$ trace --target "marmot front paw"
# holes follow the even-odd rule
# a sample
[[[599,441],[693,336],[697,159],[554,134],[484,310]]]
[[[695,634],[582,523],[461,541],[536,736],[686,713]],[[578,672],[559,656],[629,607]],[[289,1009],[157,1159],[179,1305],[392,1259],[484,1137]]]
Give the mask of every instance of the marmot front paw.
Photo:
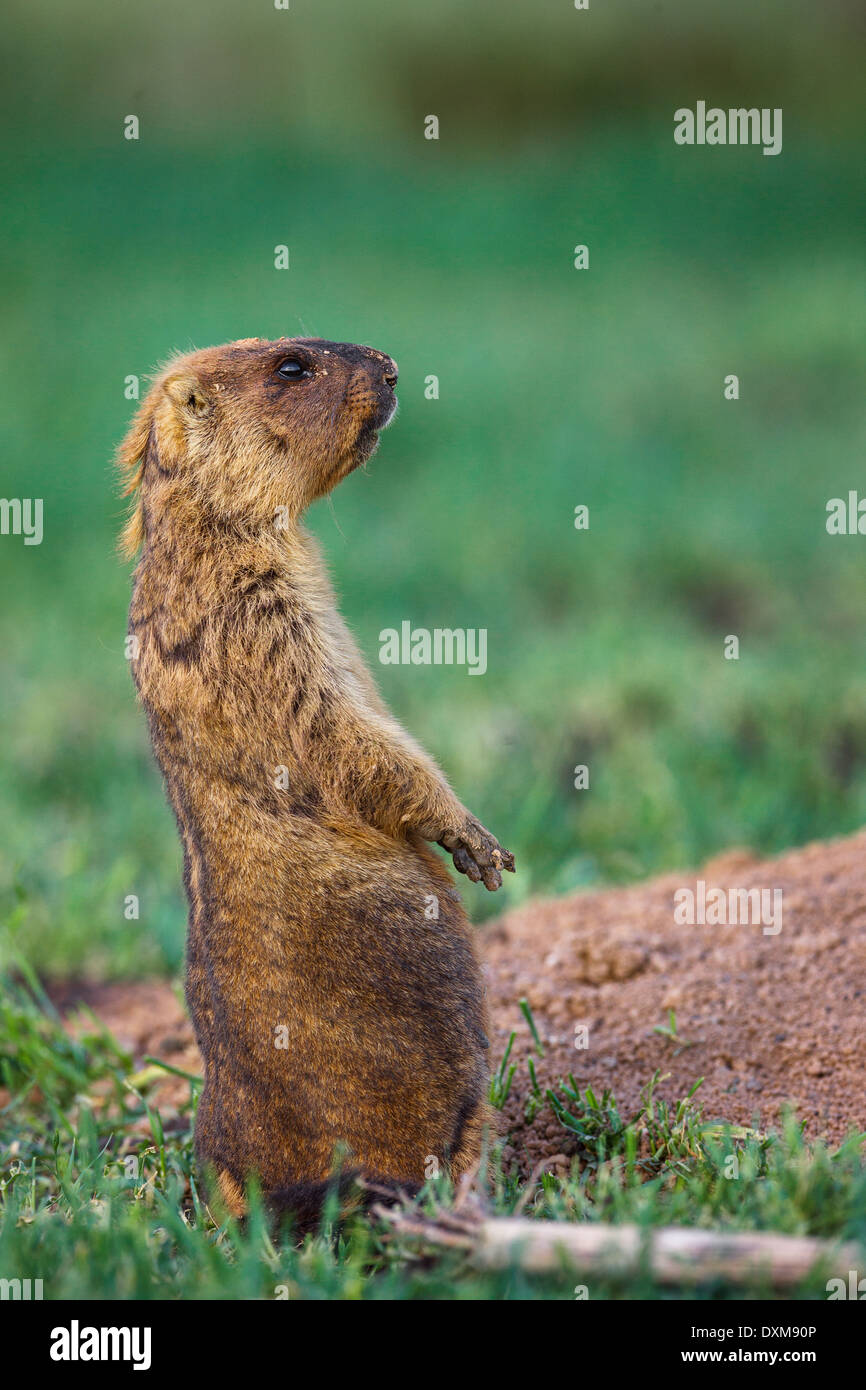
[[[493,835],[473,817],[469,817],[458,830],[444,833],[437,842],[452,854],[454,865],[459,872],[466,874],[472,882],[482,881],[489,891],[494,891],[502,885],[501,870],[515,873],[515,863],[513,854],[501,847]]]

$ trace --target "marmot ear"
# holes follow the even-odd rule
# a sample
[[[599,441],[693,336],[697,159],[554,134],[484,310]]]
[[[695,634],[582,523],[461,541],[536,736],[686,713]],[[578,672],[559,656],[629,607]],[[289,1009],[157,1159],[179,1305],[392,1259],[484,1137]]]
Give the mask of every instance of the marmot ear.
[[[196,376],[188,372],[182,372],[167,379],[164,383],[164,389],[175,406],[186,414],[198,418],[205,416],[212,410],[212,402]]]

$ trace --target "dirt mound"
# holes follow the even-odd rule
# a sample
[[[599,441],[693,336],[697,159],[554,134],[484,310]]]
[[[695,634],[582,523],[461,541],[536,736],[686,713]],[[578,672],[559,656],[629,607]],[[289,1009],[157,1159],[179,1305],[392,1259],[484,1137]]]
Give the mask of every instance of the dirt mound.
[[[669,1076],[656,1094],[668,1099],[680,1099],[700,1076],[706,1078],[698,1093],[706,1118],[769,1128],[787,1102],[794,1104],[810,1135],[840,1141],[851,1128],[866,1129],[866,833],[848,839],[815,844],[766,862],[738,850],[711,861],[695,875],[674,874],[634,887],[532,903],[492,925],[485,934],[491,1000],[500,1051],[512,1029],[524,1054],[532,1039],[515,1001],[526,996],[547,1054],[538,1068],[543,1085],[571,1072],[581,1089],[612,1090],[624,1117],[640,1106],[640,1090],[657,1068]],[[563,1149],[563,1128],[545,1110],[528,1129],[523,1123],[524,1087],[505,1107],[517,1155],[526,1162]],[[762,923],[713,925],[676,921],[688,913],[680,889],[694,893],[695,917],[742,917],[743,896],[729,890],[766,890]],[[653,1030],[670,1027],[669,1011],[674,1010],[676,1041]]]
[[[498,1062],[512,1029],[517,1035],[513,1059],[520,1060],[531,1046],[531,1035],[517,1002],[528,999],[546,1054],[537,1064],[542,1087],[572,1072],[580,1088],[613,1089],[623,1116],[640,1106],[640,1090],[657,1068],[669,1076],[656,1094],[678,1100],[701,1075],[706,1079],[698,1094],[707,1118],[769,1127],[786,1102],[794,1103],[810,1134],[839,1142],[851,1128],[866,1129],[866,836],[866,831],[846,840],[815,844],[767,862],[736,850],[709,863],[695,875],[673,874],[636,887],[535,902],[492,923],[482,934],[494,1024],[493,1055]],[[65,986],[51,992],[61,1008],[85,1001],[140,1061],[149,1052],[186,1071],[199,1072],[200,1062],[179,995],[166,983],[147,983]],[[524,1122],[526,1066],[520,1065],[506,1110],[514,1154],[522,1166],[569,1147],[567,1133],[545,1109],[529,1127]],[[170,1076],[157,1096],[166,1120],[188,1091],[185,1082]],[[676,1012],[675,1038],[653,1031],[670,1026],[669,1011]],[[690,904],[681,889],[693,893],[693,923],[686,922]]]

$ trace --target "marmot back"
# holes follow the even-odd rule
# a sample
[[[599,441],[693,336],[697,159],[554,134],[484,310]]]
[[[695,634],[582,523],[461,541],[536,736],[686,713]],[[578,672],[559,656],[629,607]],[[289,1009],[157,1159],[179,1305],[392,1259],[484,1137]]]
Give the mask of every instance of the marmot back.
[[[317,547],[299,523],[304,510],[371,455],[396,406],[394,361],[370,348],[311,339],[251,340],[190,354],[171,362],[148,392],[119,455],[135,505],[123,539],[129,553],[143,548],[135,573],[128,631],[137,639],[133,671],[183,843],[189,911],[186,994],[206,1070],[195,1130],[198,1161],[215,1173],[227,1208],[242,1213],[244,1182],[255,1173],[273,1204],[305,1211],[330,1175],[337,1149],[347,1149],[353,1167],[372,1179],[417,1185],[433,1159],[457,1176],[477,1160],[487,1118],[488,1042],[483,984],[467,920],[446,868],[427,842],[444,845],[458,870],[494,890],[514,860],[456,799],[434,764],[389,714],[338,611]]]

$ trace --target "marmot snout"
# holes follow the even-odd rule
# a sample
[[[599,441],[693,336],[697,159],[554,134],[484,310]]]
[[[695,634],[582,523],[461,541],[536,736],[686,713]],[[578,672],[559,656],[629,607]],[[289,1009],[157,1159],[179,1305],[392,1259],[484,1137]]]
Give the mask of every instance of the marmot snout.
[[[137,640],[134,673],[183,843],[189,911],[187,997],[206,1069],[195,1134],[199,1160],[217,1173],[224,1200],[241,1209],[243,1184],[254,1173],[275,1204],[302,1206],[330,1173],[336,1149],[347,1148],[357,1169],[372,1178],[417,1184],[440,1164],[458,1174],[476,1161],[487,1117],[488,1049],[484,990],[468,923],[443,863],[426,842],[444,845],[459,871],[495,890],[514,860],[454,796],[438,769],[388,712],[339,613],[317,547],[299,522],[304,509],[370,456],[395,409],[396,364],[372,348],[305,338],[239,342],[177,358],[156,379],[120,451],[120,462],[137,502],[123,539],[128,550],[144,547],[134,577],[129,631]]]

